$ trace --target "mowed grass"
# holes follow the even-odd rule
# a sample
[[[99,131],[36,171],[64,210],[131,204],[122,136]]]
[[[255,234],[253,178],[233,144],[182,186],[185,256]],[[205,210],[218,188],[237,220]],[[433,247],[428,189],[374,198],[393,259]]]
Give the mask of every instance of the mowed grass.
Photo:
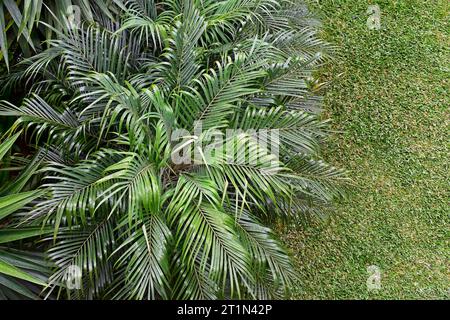
[[[330,82],[324,93],[326,115],[333,119],[334,129],[338,130],[325,149],[325,158],[339,166],[348,169],[353,182],[347,199],[337,204],[335,212],[326,221],[314,221],[299,229],[286,231],[284,238],[294,255],[301,281],[294,289],[294,299],[449,299],[449,269],[450,247],[449,234],[449,79],[449,9],[447,0],[436,1],[410,0],[397,1],[327,0],[311,1],[322,16],[325,39],[337,45],[340,53],[335,62],[324,68],[324,80]],[[366,25],[368,5],[377,3],[381,9],[381,31],[370,31]],[[381,290],[368,291],[366,284],[369,265],[377,265],[381,271]]]

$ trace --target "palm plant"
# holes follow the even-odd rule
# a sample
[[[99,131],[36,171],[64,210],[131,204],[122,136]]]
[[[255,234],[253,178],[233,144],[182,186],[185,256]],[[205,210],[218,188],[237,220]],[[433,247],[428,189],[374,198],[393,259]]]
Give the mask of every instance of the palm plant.
[[[127,2],[114,21],[100,13],[96,23],[85,23],[75,28],[53,28],[57,37],[49,42],[49,47],[21,63],[4,84],[3,89],[18,83],[28,86],[30,95],[18,106],[6,101],[0,104],[0,115],[19,117],[7,134],[20,133],[37,152],[33,159],[22,159],[24,169],[15,182],[4,187],[2,193],[16,195],[16,186],[28,191],[26,200],[15,199],[7,226],[10,233],[33,229],[39,242],[38,250],[45,250],[52,271],[42,296],[69,298],[162,299],[271,298],[284,297],[296,278],[290,256],[267,225],[276,220],[297,221],[308,215],[321,214],[339,193],[338,182],[345,178],[341,171],[319,160],[319,147],[327,132],[326,123],[315,112],[319,100],[312,92],[312,74],[330,48],[316,37],[316,25],[303,4],[280,0],[180,0],[156,1],[133,0]],[[75,290],[66,287],[67,270],[73,266],[81,270],[81,286]],[[271,133],[278,133],[279,141],[273,150],[265,146]],[[24,249],[15,238],[8,245]],[[255,139],[255,129],[264,133],[262,139]],[[223,138],[223,147],[212,142]]]
[[[52,39],[52,33],[50,29],[44,28],[42,24],[56,26],[60,25],[60,21],[65,18],[75,19],[82,18],[94,22],[99,12],[113,19],[115,13],[119,8],[124,8],[122,0],[98,0],[94,1],[82,0],[66,0],[62,1],[54,0],[1,0],[0,5],[0,62],[3,58],[7,67],[9,67],[9,56],[8,52],[15,52],[10,49],[17,45],[21,56],[29,56],[41,47],[41,39]]]

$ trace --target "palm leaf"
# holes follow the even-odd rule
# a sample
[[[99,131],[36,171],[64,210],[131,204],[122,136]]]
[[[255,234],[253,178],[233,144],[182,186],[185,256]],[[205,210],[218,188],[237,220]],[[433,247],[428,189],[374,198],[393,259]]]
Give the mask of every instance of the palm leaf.
[[[38,190],[31,191],[15,194],[8,195],[6,196],[0,197],[0,219],[4,218],[18,210],[30,202],[43,195],[45,192]]]

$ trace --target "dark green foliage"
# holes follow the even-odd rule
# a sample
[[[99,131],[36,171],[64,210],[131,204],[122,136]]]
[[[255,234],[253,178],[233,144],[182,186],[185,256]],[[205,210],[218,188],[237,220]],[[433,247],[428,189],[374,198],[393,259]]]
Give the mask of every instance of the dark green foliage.
[[[316,37],[314,23],[304,5],[272,0],[186,1],[136,1],[129,1],[114,21],[100,12],[95,25],[87,22],[76,28],[55,29],[56,37],[49,42],[49,48],[22,62],[4,84],[5,91],[17,83],[25,84],[31,93],[19,104],[0,102],[0,115],[18,118],[8,133],[23,129],[30,146],[36,146],[36,156],[21,159],[25,167],[15,182],[2,188],[6,196],[31,189],[27,203],[15,202],[18,208],[6,224],[6,229],[43,227],[39,249],[44,249],[53,266],[44,295],[55,295],[62,298],[175,299],[249,298],[258,299],[285,296],[296,276],[288,254],[265,223],[277,219],[297,221],[306,215],[320,213],[340,193],[335,183],[343,180],[342,172],[320,160],[319,147],[327,132],[326,122],[310,111],[317,108],[310,86],[312,73],[327,54],[328,47]],[[279,156],[252,135],[254,129],[280,133]],[[79,267],[82,273],[81,290],[65,290],[65,272],[73,266]],[[210,153],[204,148],[215,136],[224,136],[231,149],[217,148]],[[183,146],[191,147],[189,155],[198,155],[192,163],[179,163],[173,160]],[[172,134],[184,130],[178,142],[172,139]],[[245,155],[246,161],[231,161]],[[240,129],[226,135],[228,129]]]

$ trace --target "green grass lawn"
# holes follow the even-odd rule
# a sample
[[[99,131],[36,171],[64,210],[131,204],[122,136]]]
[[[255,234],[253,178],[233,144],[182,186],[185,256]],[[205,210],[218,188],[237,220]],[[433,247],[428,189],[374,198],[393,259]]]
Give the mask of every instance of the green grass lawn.
[[[302,228],[287,232],[285,238],[295,257],[301,281],[293,292],[296,299],[442,299],[449,298],[449,181],[448,139],[449,111],[449,9],[447,0],[436,1],[410,0],[396,1],[326,0],[312,2],[323,18],[325,39],[341,48],[336,62],[325,68],[325,80],[330,82],[325,92],[325,111],[333,120],[334,128],[342,132],[335,135],[326,149],[326,158],[339,166],[349,169],[353,183],[347,199],[337,204],[336,212],[326,221],[315,221]],[[381,31],[370,31],[366,25],[368,5],[375,3],[382,7]],[[366,285],[368,274],[366,269],[370,264],[381,268],[381,290],[368,292]]]

